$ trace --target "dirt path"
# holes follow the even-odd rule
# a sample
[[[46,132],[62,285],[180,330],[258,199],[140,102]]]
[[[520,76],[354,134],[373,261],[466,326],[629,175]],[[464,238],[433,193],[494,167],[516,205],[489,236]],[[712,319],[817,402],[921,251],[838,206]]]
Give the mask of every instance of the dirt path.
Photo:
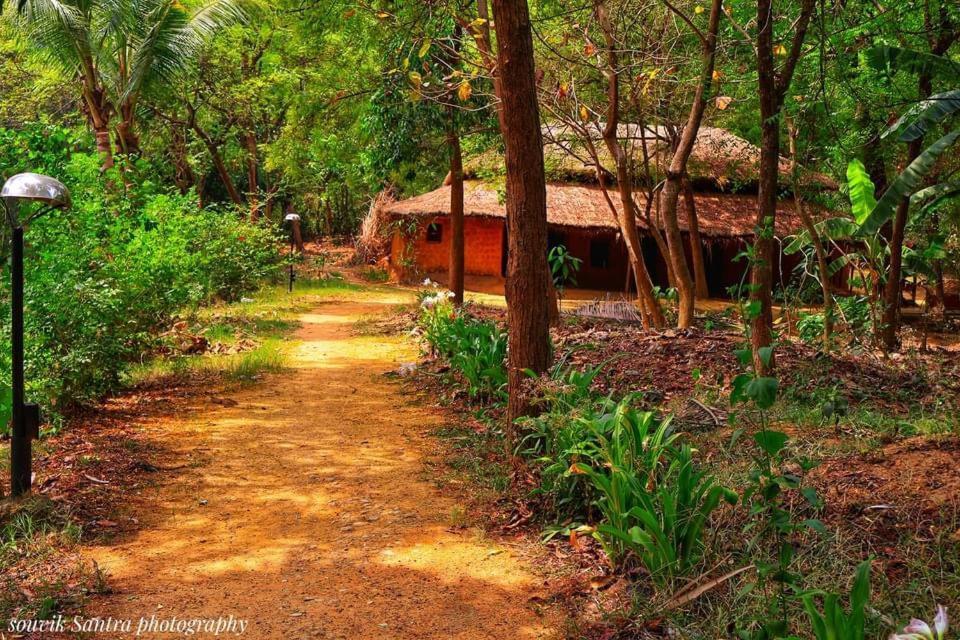
[[[146,618],[214,618],[231,615],[248,621],[247,638],[413,639],[554,638],[549,613],[544,618],[527,604],[541,583],[520,551],[496,544],[471,531],[450,531],[450,516],[457,504],[423,478],[423,460],[432,446],[427,434],[440,418],[404,398],[399,387],[381,375],[414,358],[411,347],[391,337],[357,335],[353,325],[358,318],[384,312],[395,298],[366,295],[360,300],[324,303],[302,317],[289,373],[227,396],[236,406],[204,405],[203,411],[162,423],[156,436],[187,455],[200,453],[206,461],[144,497],[140,533],[117,544],[94,549],[93,556],[108,573],[113,593],[91,603],[87,615],[134,619]]]

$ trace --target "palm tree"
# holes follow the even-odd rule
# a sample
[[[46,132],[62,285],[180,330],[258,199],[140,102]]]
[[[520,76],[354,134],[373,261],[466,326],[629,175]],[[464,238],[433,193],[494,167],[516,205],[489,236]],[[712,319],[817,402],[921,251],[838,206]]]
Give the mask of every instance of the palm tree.
[[[246,19],[240,0],[211,0],[192,7],[185,6],[177,0],[11,0],[19,20],[30,38],[50,60],[78,78],[81,88],[84,110],[95,134],[98,150],[103,156],[103,169],[113,166],[113,132],[118,150],[123,156],[139,152],[139,138],[136,131],[138,102],[144,92],[171,85],[196,59],[201,48],[218,30]]]

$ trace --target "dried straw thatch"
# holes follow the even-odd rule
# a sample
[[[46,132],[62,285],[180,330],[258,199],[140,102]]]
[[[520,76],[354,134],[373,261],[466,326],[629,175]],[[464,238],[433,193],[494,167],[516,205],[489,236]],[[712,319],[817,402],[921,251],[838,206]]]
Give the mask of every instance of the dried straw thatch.
[[[694,183],[725,191],[750,190],[757,182],[760,151],[758,147],[724,129],[712,127],[701,127],[688,164],[688,174]],[[575,132],[567,125],[551,124],[543,127],[545,161],[548,178],[560,182],[570,181],[596,184],[596,173],[593,161],[583,141],[584,134]],[[618,138],[625,146],[635,165],[634,172],[637,177],[643,175],[644,147],[654,180],[662,180],[674,136],[666,127],[643,127],[623,124],[618,129]],[[479,177],[498,173],[503,166],[503,156],[495,151],[489,151],[472,159],[466,164],[465,171],[468,177]],[[588,129],[601,163],[611,180],[615,172],[614,162],[601,139],[602,122],[585,125]],[[804,186],[809,188],[835,190],[838,186],[831,178],[805,170],[800,176]],[[786,158],[780,158],[781,181],[785,186],[791,183],[791,164]]]
[[[618,231],[619,227],[599,186],[566,183],[560,184],[552,183],[547,186],[547,205],[548,221],[551,225],[600,231]],[[757,203],[754,196],[716,193],[696,193],[695,198],[700,231],[703,236],[715,238],[727,238],[753,235]],[[384,212],[391,216],[422,217],[445,215],[449,214],[450,186],[444,186],[435,190],[412,198],[387,205]],[[505,209],[495,188],[477,180],[467,180],[464,186],[465,215],[496,218],[505,218]],[[780,238],[797,232],[803,226],[791,202],[783,201],[777,209],[776,232]],[[686,206],[681,198],[678,211],[681,230],[688,230]],[[620,206],[616,191],[610,191],[610,196],[618,210]],[[638,206],[643,208],[645,204],[644,196],[638,192],[636,198]],[[648,228],[645,220],[638,220],[640,229]]]
[[[389,224],[392,216],[388,211],[389,206],[396,202],[396,197],[393,189],[388,188],[380,192],[373,201],[367,214],[362,222],[359,235],[356,242],[356,253],[359,260],[366,263],[373,263],[388,255],[390,246]]]

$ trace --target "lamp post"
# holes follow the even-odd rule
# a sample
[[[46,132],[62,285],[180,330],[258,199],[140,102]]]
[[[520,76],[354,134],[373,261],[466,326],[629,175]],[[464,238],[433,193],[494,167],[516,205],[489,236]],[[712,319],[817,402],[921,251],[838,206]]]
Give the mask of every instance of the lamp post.
[[[38,405],[24,402],[24,361],[23,292],[24,278],[23,267],[24,225],[53,209],[69,207],[71,203],[69,191],[62,183],[50,177],[32,173],[22,173],[9,178],[0,191],[9,224],[12,232],[11,273],[11,303],[12,397],[11,472],[11,495],[18,496],[29,491],[32,482],[31,463],[31,440],[39,437],[40,414]],[[24,219],[20,218],[20,201],[37,202],[44,206]]]
[[[289,284],[288,291],[292,293],[295,276],[293,261],[292,259],[296,246],[296,239],[298,234],[301,217],[297,214],[293,213],[287,213],[283,221],[289,226],[290,234],[290,253],[291,259],[289,269]]]

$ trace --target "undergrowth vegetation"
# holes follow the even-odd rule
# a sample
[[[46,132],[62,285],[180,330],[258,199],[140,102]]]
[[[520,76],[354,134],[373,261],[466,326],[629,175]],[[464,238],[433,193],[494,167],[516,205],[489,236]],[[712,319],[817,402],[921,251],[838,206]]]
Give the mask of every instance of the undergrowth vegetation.
[[[421,294],[415,332],[428,355],[440,361],[441,379],[463,390],[446,397],[463,400],[468,410],[487,424],[487,431],[455,430],[455,465],[498,493],[521,490],[546,542],[582,548],[584,539],[592,539],[606,559],[608,570],[629,580],[634,609],[619,624],[625,634],[655,627],[682,638],[733,637],[749,640],[800,638],[866,640],[894,632],[916,611],[930,605],[930,591],[939,599],[955,588],[949,580],[922,569],[923,578],[894,584],[885,572],[871,577],[875,548],[851,538],[845,530],[821,521],[826,505],[809,478],[819,463],[808,437],[797,437],[780,422],[799,406],[798,388],[782,389],[778,378],[754,373],[749,349],[736,352],[742,368],[724,390],[715,389],[708,402],[728,404],[725,443],[685,430],[682,422],[655,411],[644,394],[601,395],[594,384],[610,361],[584,368],[568,364],[569,355],[560,357],[547,375],[530,379],[538,415],[517,420],[517,447],[501,454],[506,470],[511,456],[523,461],[525,482],[509,482],[505,473],[483,464],[504,441],[500,424],[505,353],[490,346],[506,342],[503,330],[479,308],[454,308],[445,292],[433,289]],[[817,405],[816,416],[797,423],[815,430],[838,430],[852,411],[844,389],[822,389],[804,403]],[[946,570],[956,562],[954,557],[924,558],[910,565],[916,570],[930,562]],[[760,357],[772,361],[773,349],[763,349]],[[474,459],[462,450],[471,446],[479,453]]]
[[[125,368],[148,354],[158,343],[158,336],[177,314],[214,300],[236,300],[276,272],[282,261],[275,229],[245,221],[230,208],[198,208],[196,195],[180,195],[151,181],[152,167],[137,164],[121,173],[117,168],[101,174],[99,158],[93,153],[73,152],[61,142],[66,134],[54,128],[47,151],[33,131],[30,143],[45,166],[30,165],[33,170],[59,175],[71,191],[74,203],[70,210],[53,212],[33,222],[26,233],[25,304],[28,396],[46,405],[48,417],[73,404],[90,402],[116,387]],[[4,324],[0,342],[0,397],[9,399],[9,324]],[[0,303],[0,317],[10,317],[9,290],[5,288]],[[0,170],[5,176],[22,168],[17,166],[2,166]],[[5,240],[0,245],[6,253],[10,244]]]

